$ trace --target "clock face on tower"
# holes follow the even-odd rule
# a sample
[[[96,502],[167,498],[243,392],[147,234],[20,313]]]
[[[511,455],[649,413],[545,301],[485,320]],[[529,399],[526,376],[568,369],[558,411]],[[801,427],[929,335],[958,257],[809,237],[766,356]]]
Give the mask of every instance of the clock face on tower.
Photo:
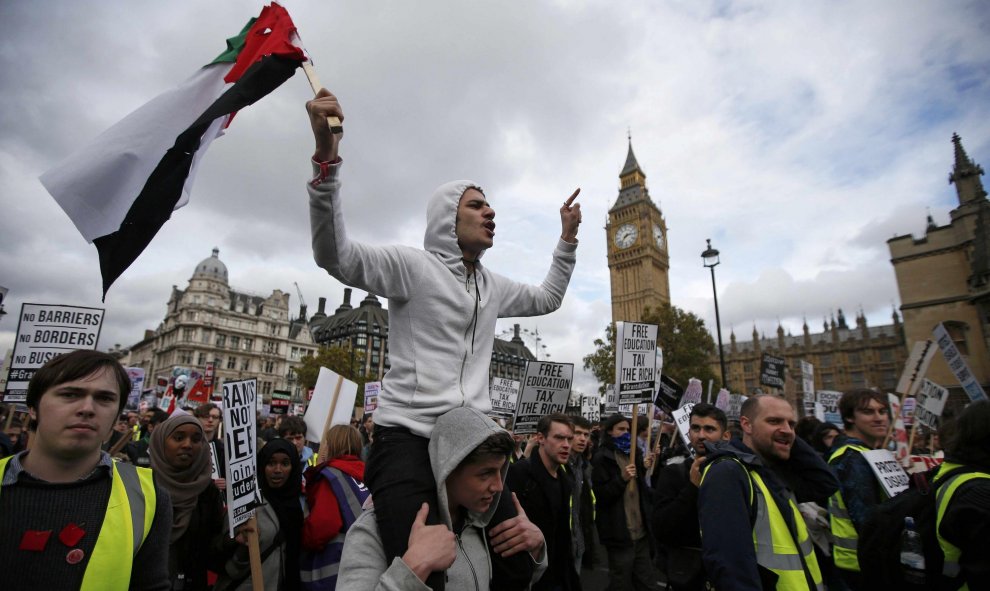
[[[655,224],[653,226],[653,236],[658,248],[662,251],[665,247],[665,239],[661,227]]]
[[[614,242],[618,248],[623,249],[630,247],[636,240],[638,232],[635,226],[632,224],[627,223],[620,226],[616,231],[614,235]]]

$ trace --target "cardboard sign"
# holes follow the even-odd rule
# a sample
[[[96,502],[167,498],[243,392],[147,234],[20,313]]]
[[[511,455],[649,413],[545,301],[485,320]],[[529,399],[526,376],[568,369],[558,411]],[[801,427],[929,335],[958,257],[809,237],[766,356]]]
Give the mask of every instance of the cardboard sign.
[[[312,399],[306,412],[304,418],[307,428],[306,439],[313,442],[320,442],[326,429],[334,425],[349,425],[355,404],[358,385],[325,367],[321,367]],[[333,415],[328,422],[327,418],[333,405],[334,392],[338,393]]]
[[[599,423],[601,420],[601,398],[597,395],[586,395],[582,397],[581,412],[582,416],[594,425]]]
[[[685,391],[671,378],[665,374],[661,374],[657,384],[654,401],[655,405],[668,413],[677,408]]]
[[[604,412],[606,417],[619,413],[617,397],[615,391],[615,386],[612,384],[606,385],[604,401]]]
[[[37,369],[56,356],[79,349],[92,350],[97,346],[104,316],[105,309],[64,305],[23,303],[21,307],[16,338],[7,377],[6,390],[2,401],[6,403],[26,402],[27,386]]]
[[[786,364],[785,359],[768,353],[764,353],[761,362],[761,367],[760,384],[780,388],[784,388],[784,375]]]
[[[618,388],[619,404],[628,404],[648,402],[652,401],[656,383],[657,341],[658,325],[627,322],[617,322],[616,327],[616,376]]]
[[[235,535],[235,528],[250,519],[253,513],[253,509],[260,500],[258,491],[256,446],[257,438],[256,411],[257,401],[257,379],[239,381],[229,381],[223,384],[223,415],[226,458],[227,504],[231,538]]]
[[[728,411],[730,404],[730,392],[724,388],[719,390],[716,399],[715,406],[721,410]]]
[[[813,399],[815,391],[814,384],[814,366],[810,363],[803,360],[800,361],[802,382],[802,387],[805,398],[809,398]]]
[[[627,418],[632,418],[633,414],[633,403],[627,404],[619,404],[617,410],[619,414]]]
[[[908,446],[908,433],[901,416],[901,409],[900,398],[896,395],[892,394],[888,394],[888,402],[890,409],[890,415],[893,420],[893,433],[892,440],[895,444],[894,457],[900,462],[905,462],[909,453]]]
[[[301,403],[294,403],[292,406],[292,410],[291,414],[295,416],[299,416],[300,417],[304,415],[305,411],[305,406]]]
[[[910,479],[900,464],[888,450],[884,449],[866,451],[862,453],[890,499],[908,488]]]
[[[514,415],[518,400],[518,396],[521,382],[501,377],[493,377],[490,389],[490,398],[492,409],[490,415],[497,417],[509,417]]]
[[[690,438],[689,434],[690,428],[690,416],[694,403],[688,403],[673,411],[672,415],[683,442],[693,457],[695,454],[693,447],[690,443]]]
[[[291,395],[289,391],[284,391],[276,390],[272,392],[270,406],[270,413],[274,415],[287,415],[289,410]]]
[[[373,382],[367,382],[364,387],[364,413],[367,414],[372,413],[376,410],[377,406],[378,397],[381,391],[382,382],[378,381]]]
[[[701,381],[695,378],[690,378],[688,385],[681,399],[679,407],[682,407],[688,404],[694,404],[702,402],[702,385]]]
[[[569,363],[560,363],[545,361],[528,361],[515,411],[513,432],[517,434],[536,433],[536,425],[540,418],[551,413],[564,411],[570,394],[574,365]]]
[[[933,336],[938,344],[951,370],[969,397],[972,401],[987,400],[987,396],[973,374],[948,333],[942,323],[939,323],[933,331]]]
[[[210,441],[208,445],[210,450],[211,458],[211,479],[216,480],[223,478],[220,472],[219,458],[217,452],[216,445],[217,447],[217,441]]]
[[[841,415],[838,408],[838,404],[843,392],[822,390],[817,392],[817,396],[816,401],[823,406],[822,420],[842,428],[842,423]]]
[[[203,378],[203,385],[208,388],[212,389],[213,385],[213,381],[215,376],[215,366],[214,362],[210,362],[206,364],[205,371]]]
[[[913,425],[916,408],[916,399],[908,397],[904,399],[901,411],[901,418],[906,427],[910,427]]]
[[[170,386],[163,395],[159,398],[158,405],[159,408],[167,413],[171,413],[174,408],[175,402],[175,397],[172,389]]]
[[[921,384],[921,379],[926,373],[936,351],[933,341],[928,340],[915,342],[898,383],[896,392],[909,396],[915,396]]]
[[[947,389],[927,379],[923,379],[917,395],[918,396],[914,413],[914,417],[923,424],[933,429],[937,429],[939,424],[939,419],[944,409],[949,393]]]
[[[726,411],[727,419],[731,421],[739,421],[741,414],[741,405],[749,398],[739,394],[731,394],[730,397],[728,410]]]
[[[137,410],[143,390],[145,375],[145,369],[136,367],[128,367],[126,371],[131,381],[131,390],[128,395],[125,410]]]

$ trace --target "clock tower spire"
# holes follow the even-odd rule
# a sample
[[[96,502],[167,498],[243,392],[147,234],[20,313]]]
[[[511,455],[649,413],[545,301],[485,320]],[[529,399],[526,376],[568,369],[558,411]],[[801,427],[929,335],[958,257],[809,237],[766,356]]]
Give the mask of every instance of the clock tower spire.
[[[611,288],[612,321],[640,321],[647,307],[655,308],[662,304],[670,304],[669,277],[669,257],[667,249],[667,227],[660,208],[650,198],[646,184],[646,176],[639,164],[632,147],[630,134],[626,161],[619,175],[619,194],[609,211],[606,227]]]

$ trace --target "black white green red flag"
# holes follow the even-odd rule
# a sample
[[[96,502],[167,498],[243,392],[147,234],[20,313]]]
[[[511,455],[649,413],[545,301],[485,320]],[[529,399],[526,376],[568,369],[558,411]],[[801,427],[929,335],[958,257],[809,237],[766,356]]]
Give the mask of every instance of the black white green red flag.
[[[197,167],[209,144],[223,133],[237,111],[261,99],[290,78],[306,56],[298,41],[293,22],[285,9],[274,2],[249,21],[237,37],[227,39],[227,50],[178,86],[153,99],[95,138],[92,142],[41,175],[40,180],[88,242],[94,243],[99,253],[104,298],[109,287],[143,251],[175,210],[187,204]]]

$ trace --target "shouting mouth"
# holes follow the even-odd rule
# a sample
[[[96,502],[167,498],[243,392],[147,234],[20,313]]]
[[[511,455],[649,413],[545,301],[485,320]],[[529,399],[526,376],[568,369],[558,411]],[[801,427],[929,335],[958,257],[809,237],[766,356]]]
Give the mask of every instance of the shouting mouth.
[[[493,238],[495,234],[495,229],[496,225],[494,221],[490,220],[484,223],[483,226],[489,233]]]

